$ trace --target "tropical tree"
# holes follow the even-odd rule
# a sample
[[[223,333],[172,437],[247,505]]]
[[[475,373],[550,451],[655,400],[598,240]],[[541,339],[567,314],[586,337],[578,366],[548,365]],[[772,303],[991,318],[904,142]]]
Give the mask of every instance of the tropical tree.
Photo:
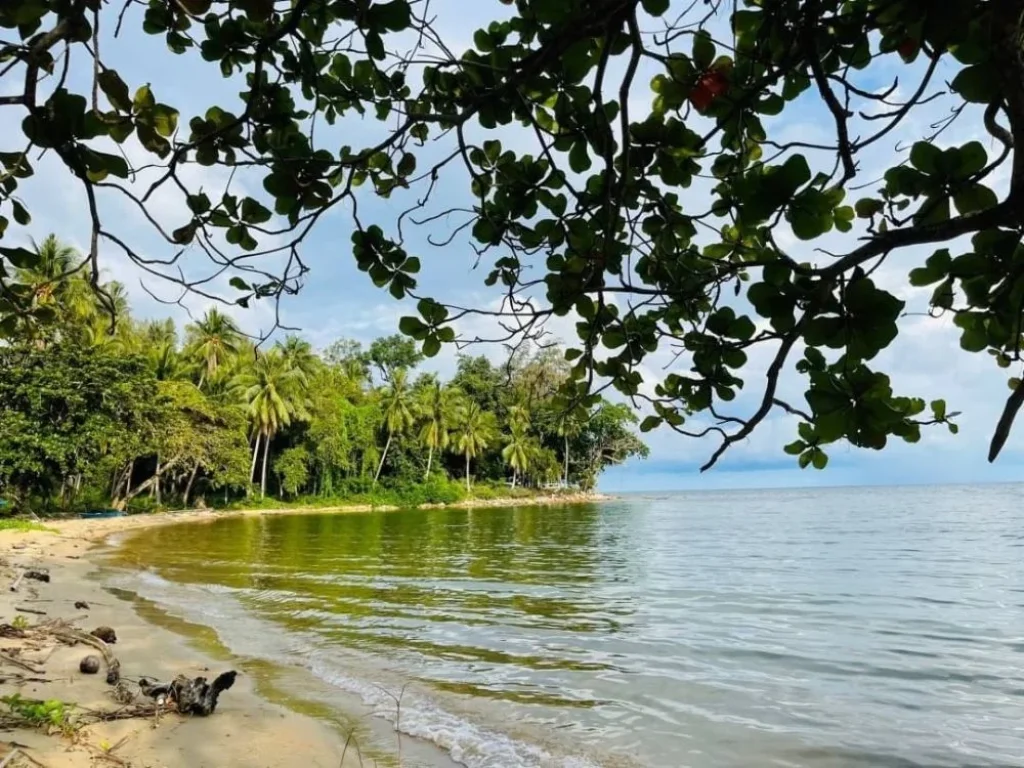
[[[474,402],[470,402],[463,405],[458,412],[455,428],[455,443],[459,451],[465,458],[465,475],[467,492],[471,492],[471,460],[483,452],[495,437],[497,430],[496,418],[493,413],[484,411]]]
[[[502,456],[513,471],[512,488],[516,487],[519,476],[524,475],[528,469],[534,446],[532,441],[528,434],[526,424],[518,419],[512,423],[510,433],[506,438],[506,444],[502,450]]]
[[[562,485],[568,489],[570,472],[570,440],[579,435],[583,428],[583,423],[578,412],[574,411],[562,411],[557,417],[557,433],[563,440],[563,455],[564,469],[562,479]]]
[[[428,458],[424,479],[429,479],[435,452],[443,451],[449,445],[451,427],[457,404],[454,391],[435,380],[421,392],[418,404],[418,412],[422,420],[419,436],[420,440],[428,450]]]
[[[250,477],[255,471],[257,458],[262,444],[261,497],[266,495],[267,466],[273,439],[281,428],[292,423],[293,419],[306,419],[305,397],[306,377],[300,369],[291,367],[281,351],[275,348],[257,358],[241,377],[240,385],[250,416],[255,436]]]
[[[312,377],[321,362],[308,341],[294,334],[290,334],[285,339],[277,345],[288,366],[301,371],[307,380]]]
[[[198,385],[201,390],[205,382],[217,373],[218,369],[232,356],[238,352],[242,345],[243,336],[234,320],[215,308],[211,308],[201,319],[186,327],[186,353],[198,367],[199,371]]]
[[[378,481],[394,437],[404,433],[414,425],[415,421],[414,406],[407,380],[407,371],[403,368],[398,368],[391,372],[389,385],[383,396],[383,426],[387,433],[387,438],[374,479],[375,484]]]

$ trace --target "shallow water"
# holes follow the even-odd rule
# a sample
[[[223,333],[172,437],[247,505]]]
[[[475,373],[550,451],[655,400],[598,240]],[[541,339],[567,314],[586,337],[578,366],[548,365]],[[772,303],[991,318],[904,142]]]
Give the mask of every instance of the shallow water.
[[[124,572],[115,581],[189,619],[212,627],[235,654],[301,665],[320,680],[318,695],[341,712],[355,697],[406,734],[431,742],[462,764],[476,768],[527,766],[762,766],[1024,766],[1024,486],[980,488],[831,489],[632,496],[602,505],[237,518],[148,529],[131,538],[116,556],[122,564],[147,568],[141,575]],[[429,751],[407,749],[405,764],[433,765]]]

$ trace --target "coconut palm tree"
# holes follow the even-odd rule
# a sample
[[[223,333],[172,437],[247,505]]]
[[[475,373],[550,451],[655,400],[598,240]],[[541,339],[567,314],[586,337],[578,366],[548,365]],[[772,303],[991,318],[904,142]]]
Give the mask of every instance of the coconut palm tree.
[[[513,471],[512,489],[516,487],[518,478],[527,471],[533,451],[532,441],[528,435],[525,422],[513,420],[510,433],[506,438],[506,444],[502,450],[502,456]]]
[[[398,369],[393,374],[388,388],[383,397],[384,418],[383,423],[388,436],[374,479],[374,484],[378,481],[394,436],[402,434],[411,428],[415,422],[415,416],[413,410],[412,394],[408,385],[407,372],[403,369]]]
[[[198,366],[200,373],[198,385],[201,390],[207,379],[215,375],[219,367],[225,363],[230,357],[237,353],[242,345],[242,334],[234,320],[212,307],[200,320],[186,327],[186,349],[188,354]]]
[[[558,420],[557,434],[563,438],[564,448],[563,456],[564,466],[564,472],[562,480],[564,487],[568,488],[569,484],[570,452],[570,439],[579,435],[582,430],[583,425],[577,415],[573,412],[566,412],[561,414]]]
[[[471,460],[483,452],[494,438],[497,430],[496,420],[493,413],[484,411],[473,401],[462,407],[458,414],[455,429],[455,442],[459,452],[465,456],[466,464],[466,482],[467,492],[471,491],[471,483],[470,470]]]
[[[418,404],[420,414],[423,419],[419,434],[420,441],[428,448],[428,459],[424,479],[429,479],[434,453],[448,447],[450,440],[450,430],[456,404],[453,391],[449,388],[442,386],[439,382],[435,381],[421,392]]]
[[[289,366],[301,370],[307,378],[311,377],[321,362],[309,342],[296,335],[288,335],[283,342],[278,342],[277,346],[286,360]]]
[[[307,382],[301,370],[291,367],[282,353],[278,349],[273,349],[258,357],[248,369],[242,373],[239,383],[253,426],[256,437],[251,468],[251,473],[255,472],[257,458],[262,441],[263,451],[261,477],[261,497],[265,496],[268,460],[273,439],[280,429],[291,424],[293,420],[306,418],[305,393]]]

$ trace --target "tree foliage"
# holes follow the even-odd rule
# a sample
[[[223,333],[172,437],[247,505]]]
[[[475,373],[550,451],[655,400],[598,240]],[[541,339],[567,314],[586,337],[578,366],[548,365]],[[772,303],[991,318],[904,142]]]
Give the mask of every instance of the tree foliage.
[[[514,437],[535,456],[553,449],[559,438],[530,416],[554,408],[558,381],[538,400],[532,377],[518,374],[503,380],[486,359],[470,360],[479,385],[473,392],[492,406],[487,410],[453,382],[443,383],[434,373],[411,377],[419,355],[410,355],[408,367],[395,361],[386,384],[375,386],[347,356],[318,355],[306,340],[293,335],[255,349],[230,317],[213,309],[187,326],[182,343],[171,321],[135,321],[128,313],[118,318],[116,336],[84,334],[102,308],[71,314],[61,301],[78,301],[67,281],[81,280],[77,273],[57,279],[52,306],[65,321],[57,332],[41,338],[35,325],[21,325],[0,350],[0,497],[10,497],[20,506],[72,508],[93,504],[124,506],[187,504],[212,492],[229,501],[258,492],[290,499],[301,495],[340,500],[378,485],[416,487],[418,501],[451,501],[455,477],[464,476],[469,491],[468,461],[476,461],[476,478],[502,484],[511,473],[514,483],[545,484],[551,461],[533,463],[503,453],[498,423],[511,423]],[[580,457],[572,483],[589,487],[600,468],[617,462],[610,457],[596,468],[582,462],[584,447],[601,437],[581,428],[574,445]],[[630,433],[636,420],[627,407],[619,413],[620,428]],[[530,371],[551,355],[541,352],[514,370]],[[71,269],[83,269],[78,253],[67,251]],[[644,447],[635,437],[628,455],[643,455]],[[375,341],[371,348],[394,347],[395,338]],[[588,412],[600,430],[601,410]],[[41,246],[64,252],[56,239]],[[469,382],[467,368],[461,364],[458,378]]]
[[[108,308],[114,296],[99,283],[100,244],[196,292],[245,305],[295,292],[307,268],[301,245],[326,211],[351,210],[353,257],[375,285],[419,302],[400,327],[429,357],[458,335],[472,316],[498,317],[506,339],[535,336],[551,316],[575,315],[578,336],[566,354],[573,367],[562,397],[591,406],[606,385],[650,405],[645,429],[663,423],[684,434],[721,437],[707,467],[775,412],[798,416],[800,438],[786,448],[804,465],[824,466],[826,447],[840,440],[878,450],[894,437],[916,442],[925,423],[953,426],[945,404],[896,393],[875,359],[897,337],[906,302],[872,276],[879,264],[906,251],[910,285],[933,287],[928,311],[954,319],[965,352],[986,352],[1013,374],[1020,370],[1024,164],[1014,149],[1024,141],[1024,68],[1021,0],[746,0],[736,3],[672,3],[668,0],[517,0],[505,3],[463,50],[450,47],[427,0],[151,1],[142,14],[89,0],[11,0],[0,7],[2,107],[20,118],[21,134],[6,132],[0,158],[0,329],[53,318],[36,285],[22,274],[40,265],[36,251],[8,242],[32,217],[20,190],[31,181],[39,151],[50,153],[82,192],[90,213],[89,282]],[[401,226],[461,218],[456,233],[470,232],[490,283],[505,292],[501,306],[456,307],[421,292],[417,281],[424,254],[409,247]],[[239,96],[192,115],[167,102],[169,91],[103,59],[138,30],[166,49],[161,62],[198,52],[211,71],[240,86]],[[169,250],[163,261],[139,253],[109,210],[124,203],[145,215]],[[186,278],[176,262],[185,250],[208,256],[215,274],[232,267],[234,295],[216,293],[208,277]],[[185,171],[196,163],[243,175],[253,184],[213,190],[192,185]],[[355,213],[360,193],[409,202],[405,215],[375,222]],[[825,140],[805,141],[787,136],[782,118],[795,112],[824,116]],[[1016,375],[989,456],[998,455],[1024,397]],[[667,375],[643,385],[644,362],[660,350],[679,355]],[[179,197],[184,215],[168,224],[151,215],[157,193]],[[748,413],[728,411],[747,379],[766,378]],[[805,404],[778,396],[782,375],[794,377]],[[989,140],[944,142],[955,123]],[[937,123],[917,116],[938,98],[948,111]],[[753,352],[763,350],[770,362],[751,371]]]

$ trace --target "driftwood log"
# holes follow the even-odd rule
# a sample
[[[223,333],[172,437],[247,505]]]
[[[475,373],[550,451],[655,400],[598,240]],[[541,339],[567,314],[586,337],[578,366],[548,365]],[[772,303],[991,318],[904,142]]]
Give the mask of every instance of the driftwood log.
[[[232,687],[238,674],[233,670],[221,674],[210,684],[203,676],[190,679],[181,674],[169,683],[151,683],[143,678],[139,684],[143,694],[157,701],[173,702],[179,714],[207,716],[215,711],[220,693]]]

